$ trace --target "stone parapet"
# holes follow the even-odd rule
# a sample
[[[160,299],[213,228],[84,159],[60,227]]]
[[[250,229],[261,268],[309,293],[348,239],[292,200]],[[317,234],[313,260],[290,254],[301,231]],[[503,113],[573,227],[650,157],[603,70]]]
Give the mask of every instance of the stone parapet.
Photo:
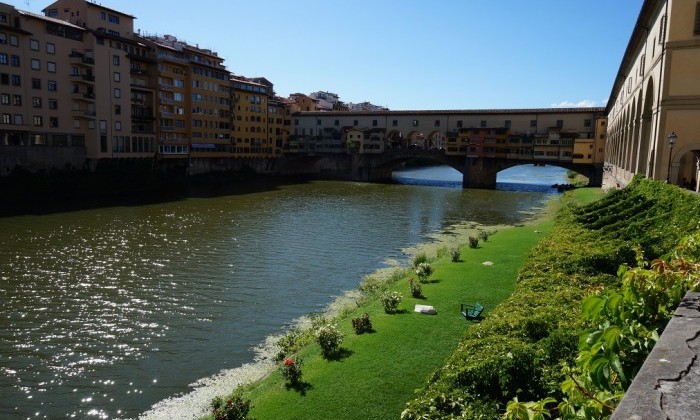
[[[688,292],[650,354],[619,405],[611,417],[612,420],[643,419],[685,419],[698,418],[700,411],[700,370],[698,356],[700,349],[700,292]]]

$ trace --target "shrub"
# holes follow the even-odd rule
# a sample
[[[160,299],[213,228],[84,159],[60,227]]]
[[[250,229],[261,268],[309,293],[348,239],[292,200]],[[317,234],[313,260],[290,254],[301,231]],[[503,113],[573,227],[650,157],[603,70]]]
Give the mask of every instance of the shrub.
[[[461,253],[459,248],[455,248],[450,251],[451,259],[452,262],[459,262]]]
[[[422,288],[420,282],[415,282],[412,277],[409,280],[409,287],[411,294],[412,298],[418,298],[422,297]]]
[[[419,253],[414,257],[413,262],[412,264],[414,268],[417,268],[420,264],[429,262],[429,260],[426,254],[424,253]]]
[[[441,246],[436,252],[436,256],[437,258],[441,258],[449,254],[450,252],[447,246]]]
[[[344,337],[342,333],[332,324],[327,324],[318,328],[315,333],[316,341],[320,346],[324,357],[328,359],[337,354]]]
[[[469,236],[468,241],[469,239],[469,247],[474,249],[478,247],[479,239],[475,237]]]
[[[353,328],[358,335],[368,332],[372,331],[372,325],[368,313],[364,313],[360,317],[352,319],[352,324]]]
[[[386,313],[395,313],[399,304],[402,299],[402,295],[398,292],[394,291],[392,292],[386,291],[381,297],[381,301],[383,306]]]
[[[252,406],[250,400],[245,399],[239,394],[232,394],[225,399],[222,397],[218,396],[213,399],[211,403],[212,415],[217,420],[244,420],[249,419],[248,414]]]
[[[279,339],[276,344],[280,350],[275,357],[275,361],[280,361],[284,359],[287,355],[291,354],[297,351],[302,344],[302,337],[303,335],[299,329],[293,329],[284,336]]]
[[[282,375],[285,379],[292,387],[296,387],[300,385],[301,381],[302,372],[301,367],[302,363],[301,359],[293,360],[295,359],[286,358],[282,366]]]
[[[479,230],[478,233],[478,238],[485,242],[487,241],[490,235],[489,232],[488,232],[484,230]]]
[[[374,276],[368,275],[363,278],[358,288],[362,292],[366,294],[373,294],[378,292],[382,288],[383,284],[382,280]]]
[[[433,269],[429,262],[422,262],[417,266],[415,271],[418,276],[419,277],[421,282],[423,282],[427,281],[428,277],[433,273]]]

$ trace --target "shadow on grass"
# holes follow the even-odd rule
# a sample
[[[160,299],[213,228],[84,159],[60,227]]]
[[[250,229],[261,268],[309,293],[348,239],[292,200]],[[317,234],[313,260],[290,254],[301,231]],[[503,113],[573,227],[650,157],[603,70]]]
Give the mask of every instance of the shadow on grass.
[[[423,284],[436,284],[441,282],[441,279],[429,279],[431,280],[426,280],[421,283]]]
[[[309,383],[304,381],[300,381],[293,384],[291,383],[286,383],[284,387],[288,390],[293,390],[297,392],[302,396],[306,396],[307,391],[313,389],[313,385]]]
[[[354,353],[353,351],[346,348],[340,348],[334,353],[323,357],[327,360],[330,361],[339,361],[345,359],[349,357]]]

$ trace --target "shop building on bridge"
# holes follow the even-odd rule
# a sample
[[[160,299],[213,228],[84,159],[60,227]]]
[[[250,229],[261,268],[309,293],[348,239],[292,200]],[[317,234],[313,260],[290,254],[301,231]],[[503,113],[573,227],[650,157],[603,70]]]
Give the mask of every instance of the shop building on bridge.
[[[446,156],[455,156],[515,159],[526,161],[542,161],[598,165],[602,166],[604,159],[606,121],[603,108],[546,108],[532,109],[418,111],[320,112],[299,112],[292,115],[292,133],[289,139],[289,153],[380,153],[386,149],[408,149],[413,148],[442,150]]]

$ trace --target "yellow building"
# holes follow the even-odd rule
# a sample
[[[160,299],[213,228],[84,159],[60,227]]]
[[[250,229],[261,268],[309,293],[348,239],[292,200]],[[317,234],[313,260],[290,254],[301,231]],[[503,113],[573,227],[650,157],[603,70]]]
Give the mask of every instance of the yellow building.
[[[625,186],[636,173],[684,186],[697,191],[700,177],[700,87],[698,76],[700,69],[700,2],[687,0],[645,0],[617,74],[606,110],[608,119],[607,133],[605,186]]]

